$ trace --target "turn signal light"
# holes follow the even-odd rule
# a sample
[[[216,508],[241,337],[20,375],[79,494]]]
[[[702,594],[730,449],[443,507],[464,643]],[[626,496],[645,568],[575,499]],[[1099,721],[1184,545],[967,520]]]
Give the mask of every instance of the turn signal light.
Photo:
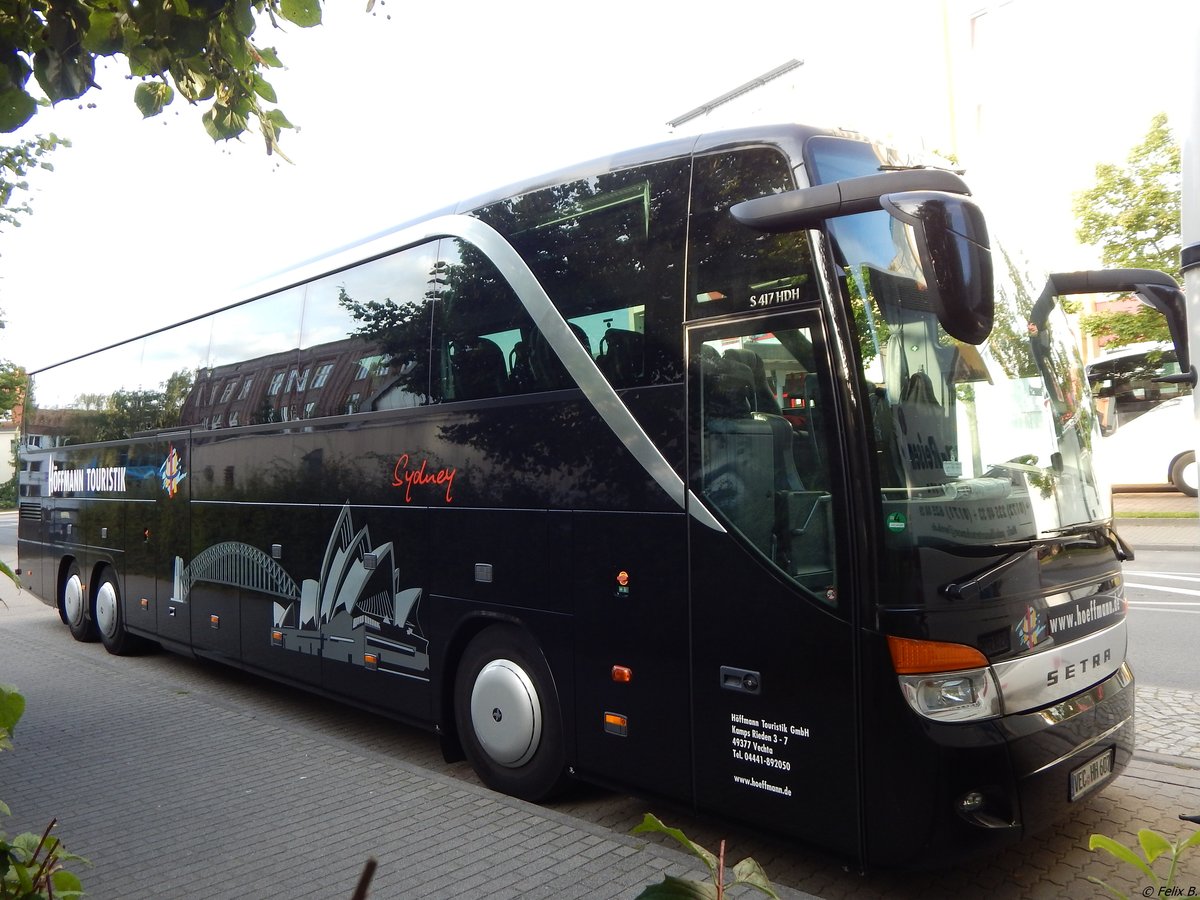
[[[984,654],[975,648],[966,645],[904,638],[888,635],[888,641],[895,671],[899,674],[915,674],[952,671],[986,667],[990,664]]]
[[[605,732],[619,736],[628,736],[628,728],[627,717],[621,714],[610,712],[604,712],[604,728]]]

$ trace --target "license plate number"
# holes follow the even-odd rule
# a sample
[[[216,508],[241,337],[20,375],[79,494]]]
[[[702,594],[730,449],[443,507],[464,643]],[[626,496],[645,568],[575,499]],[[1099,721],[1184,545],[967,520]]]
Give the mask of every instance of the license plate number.
[[[1071,772],[1069,778],[1069,800],[1075,801],[1103,782],[1112,773],[1115,750],[1110,749],[1104,753],[1092,759]]]

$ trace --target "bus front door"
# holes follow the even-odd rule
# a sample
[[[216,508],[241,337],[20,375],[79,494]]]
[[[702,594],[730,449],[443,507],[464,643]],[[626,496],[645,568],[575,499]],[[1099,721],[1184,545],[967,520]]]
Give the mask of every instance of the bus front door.
[[[845,491],[838,482],[844,467],[832,463],[837,446],[818,316],[814,313],[772,320],[770,329],[760,320],[690,329],[689,431],[690,503],[705,506],[689,515],[693,664],[693,734],[697,805],[786,831],[817,844],[857,855],[859,829],[853,616],[838,591],[838,549]]]

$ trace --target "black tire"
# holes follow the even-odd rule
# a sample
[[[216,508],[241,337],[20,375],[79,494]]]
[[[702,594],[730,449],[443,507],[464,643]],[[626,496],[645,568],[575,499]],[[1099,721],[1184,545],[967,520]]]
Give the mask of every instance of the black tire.
[[[68,627],[73,637],[79,642],[94,642],[100,638],[93,619],[91,604],[77,564],[72,562],[64,574],[59,587],[58,605],[60,617]]]
[[[1198,493],[1197,486],[1197,473],[1195,451],[1188,451],[1180,456],[1172,465],[1170,475],[1171,481],[1175,488],[1186,495],[1192,497],[1196,497]]]
[[[145,646],[145,642],[137,636],[130,634],[125,627],[125,619],[120,592],[114,572],[107,567],[96,581],[92,604],[93,614],[99,638],[108,652],[115,655],[126,655],[140,651]]]
[[[562,719],[553,680],[539,647],[525,632],[513,626],[492,626],[475,637],[467,647],[456,674],[454,702],[455,720],[461,743],[476,773],[488,787],[503,793],[533,802],[546,800],[560,790],[566,781]]]

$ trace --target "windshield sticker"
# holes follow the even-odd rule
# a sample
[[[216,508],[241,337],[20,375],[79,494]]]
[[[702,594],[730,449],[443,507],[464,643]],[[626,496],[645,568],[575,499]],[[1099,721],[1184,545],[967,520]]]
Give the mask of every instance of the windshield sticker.
[[[398,458],[393,471],[392,486],[404,489],[405,503],[412,502],[412,488],[428,486],[444,487],[444,495],[447,503],[453,502],[452,489],[457,470],[453,467],[446,467],[434,470],[429,469],[427,458],[422,460],[418,466],[410,468],[410,456],[406,452]]]
[[[718,301],[726,299],[726,295],[719,291],[712,291],[708,292],[700,293],[696,295],[696,303],[704,303]]]
[[[1020,645],[1027,650],[1031,649],[1047,636],[1047,625],[1045,620],[1034,607],[1029,606],[1021,620],[1015,627],[1015,634]]]
[[[907,524],[907,519],[904,513],[898,512],[888,513],[886,520],[887,529],[893,533],[900,533],[906,530]]]

